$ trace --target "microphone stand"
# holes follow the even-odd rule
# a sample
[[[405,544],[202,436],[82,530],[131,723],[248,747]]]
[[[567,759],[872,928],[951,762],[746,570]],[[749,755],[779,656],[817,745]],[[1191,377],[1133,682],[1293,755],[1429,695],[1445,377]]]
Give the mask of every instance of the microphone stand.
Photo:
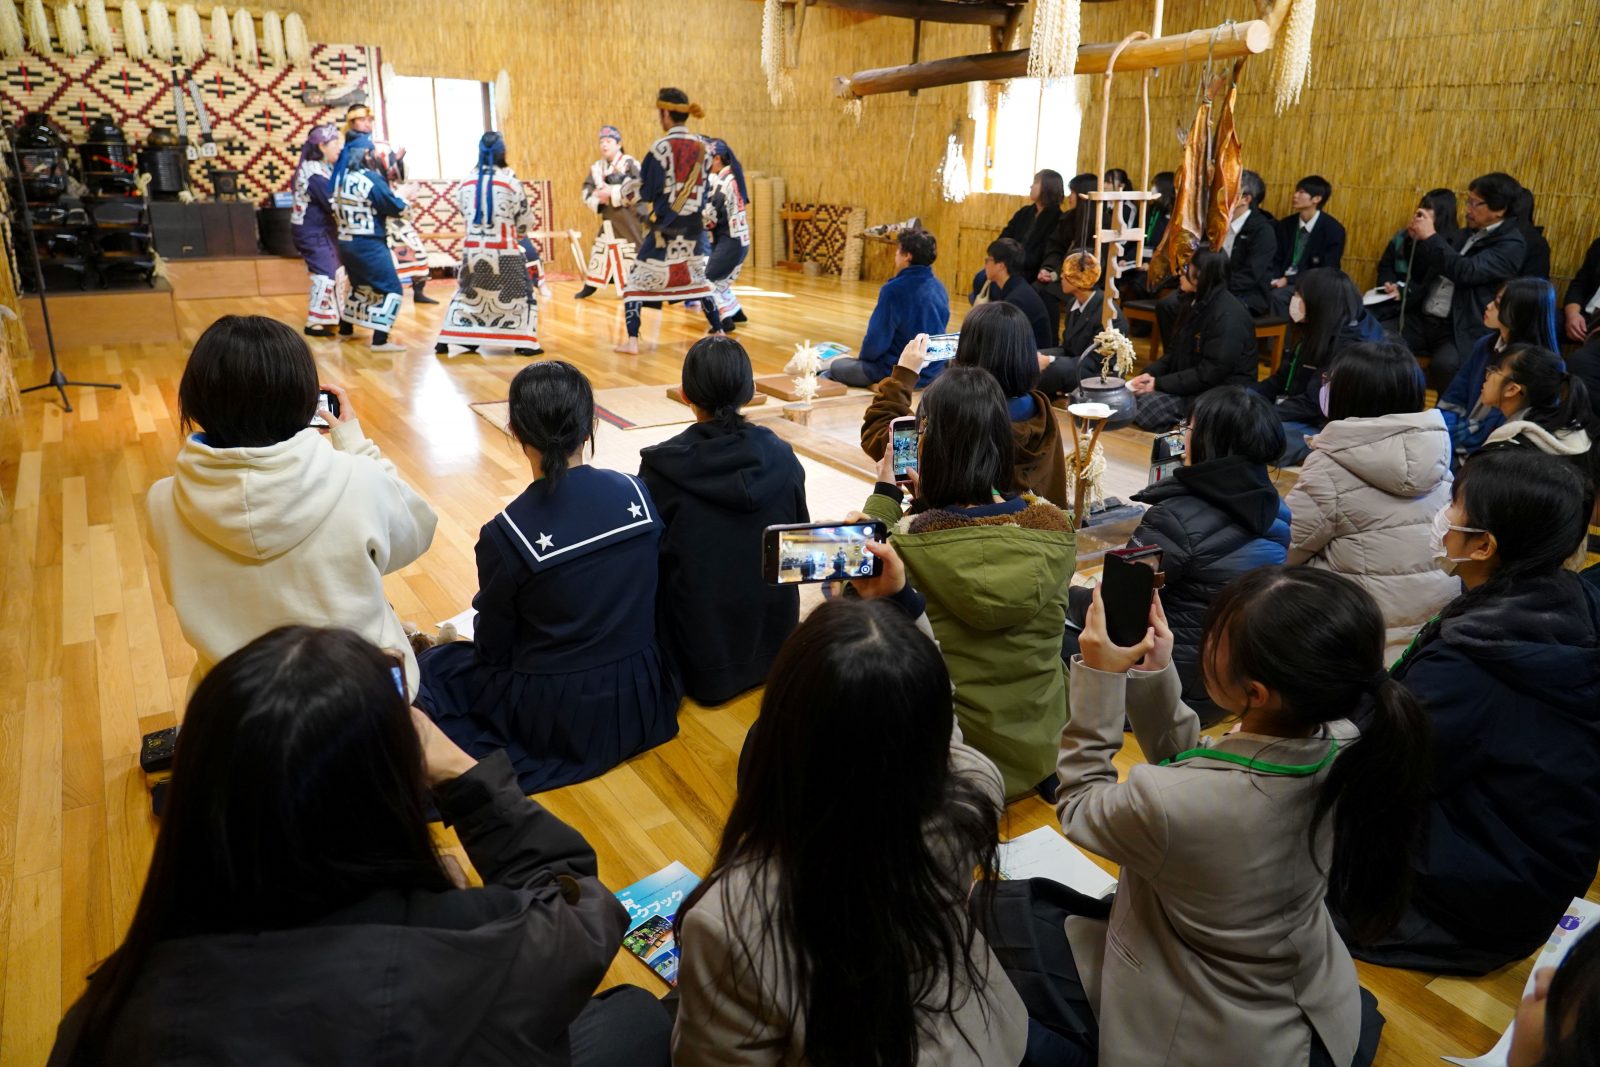
[[[68,378],[61,369],[56,350],[47,301],[45,281],[34,228],[23,182],[23,172],[16,147],[13,142],[10,146],[12,168],[17,177],[23,210],[21,214],[33,258],[34,274],[53,372],[46,382],[18,390],[23,394],[51,388],[58,390],[64,410],[70,414],[74,410],[65,391],[67,386],[121,390],[121,384],[74,381]]]

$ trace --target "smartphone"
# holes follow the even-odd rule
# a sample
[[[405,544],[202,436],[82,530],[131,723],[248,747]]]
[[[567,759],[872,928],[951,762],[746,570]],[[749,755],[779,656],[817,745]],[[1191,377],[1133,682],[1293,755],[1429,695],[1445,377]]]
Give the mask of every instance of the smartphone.
[[[883,562],[865,549],[867,541],[885,541],[887,530],[882,522],[867,520],[853,523],[835,522],[768,526],[763,533],[763,569],[765,580],[770,584],[799,584],[880,576]]]
[[[953,359],[956,353],[959,339],[959,333],[943,333],[929,336],[925,362],[947,361]]]
[[[1186,452],[1182,430],[1158,435],[1152,443],[1149,473],[1149,484],[1154,484],[1171,477],[1175,471],[1183,466]]]
[[[1149,628],[1149,618],[1154,591],[1159,585],[1162,550],[1159,546],[1132,546],[1108,551],[1104,558],[1101,592],[1109,638],[1114,644],[1125,648],[1139,645]]]
[[[893,473],[896,484],[909,484],[909,473],[918,469],[920,433],[915,416],[904,416],[893,419],[889,426],[889,446],[892,452]]]
[[[313,428],[326,428],[330,425],[323,417],[323,413],[331,412],[337,418],[341,413],[338,398],[331,390],[321,389],[318,394],[317,411],[313,416],[309,424]]]

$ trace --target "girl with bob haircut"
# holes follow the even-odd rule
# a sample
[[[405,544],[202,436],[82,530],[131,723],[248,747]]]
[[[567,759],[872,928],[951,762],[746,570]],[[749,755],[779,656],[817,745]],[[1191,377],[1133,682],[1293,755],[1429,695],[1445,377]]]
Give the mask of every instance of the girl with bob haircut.
[[[587,465],[596,420],[592,387],[576,366],[552,360],[528,364],[512,380],[509,396],[511,434],[529,461],[534,478],[527,489],[481,529],[476,551],[479,580],[473,641],[438,644],[420,659],[425,686],[417,704],[464,749],[480,757],[506,749],[524,792],[532,793],[588,779],[675,736],[683,683],[657,642],[655,620],[662,518],[645,485],[636,477]]]

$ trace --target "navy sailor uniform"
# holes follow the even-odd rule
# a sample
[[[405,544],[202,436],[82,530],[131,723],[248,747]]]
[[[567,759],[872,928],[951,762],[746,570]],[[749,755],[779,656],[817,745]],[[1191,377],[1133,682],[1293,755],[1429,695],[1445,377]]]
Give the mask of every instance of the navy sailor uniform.
[[[634,476],[582,465],[571,470],[550,489],[543,479],[534,483],[481,530],[476,550],[479,576],[474,641],[440,644],[419,658],[423,684],[416,703],[469,754],[481,758],[498,749],[507,750],[524,792],[533,793],[585,780],[675,736],[682,684],[656,638],[655,622],[661,520],[645,486]]]

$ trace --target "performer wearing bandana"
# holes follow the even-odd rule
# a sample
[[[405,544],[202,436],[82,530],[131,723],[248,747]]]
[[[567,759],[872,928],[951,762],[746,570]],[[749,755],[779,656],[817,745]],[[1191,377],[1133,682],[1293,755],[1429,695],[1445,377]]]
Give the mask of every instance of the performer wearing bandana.
[[[505,142],[498,132],[486,132],[480,140],[478,166],[457,192],[457,205],[468,222],[459,271],[458,290],[448,306],[435,350],[439,354],[447,353],[451,341],[475,350],[482,344],[511,345],[519,355],[533,356],[541,352],[537,336],[537,306],[533,299],[529,263],[518,231],[530,228],[534,219],[522,184],[507,163]]]
[[[657,95],[656,104],[664,136],[655,142],[642,164],[638,187],[624,186],[624,204],[649,204],[651,228],[639,249],[623,292],[627,339],[614,351],[637,355],[642,305],[681,300],[700,302],[712,333],[721,332],[721,323],[705,273],[710,244],[702,216],[707,194],[707,148],[703,139],[689,132],[684,125],[690,116],[703,117],[703,109],[678,88],[663,88]]]
[[[338,252],[351,284],[341,312],[340,335],[349,336],[355,324],[373,331],[372,345],[373,351],[404,351],[404,346],[389,342],[389,333],[400,310],[402,289],[385,237],[385,218],[399,215],[408,205],[391,191],[382,173],[372,168],[373,143],[367,134],[351,132],[330,178],[331,196],[338,228]]]
[[[293,205],[291,213],[291,231],[294,245],[305,261],[310,278],[310,291],[304,334],[315,337],[332,337],[339,320],[338,291],[343,278],[337,247],[337,225],[334,219],[329,180],[333,164],[340,156],[339,131],[329,124],[313,127],[303,148],[293,180]]]
[[[748,320],[732,288],[748,252],[750,233],[747,217],[748,192],[742,167],[725,141],[718,139],[710,141],[710,193],[704,214],[706,226],[711,235],[712,251],[707,264],[707,277],[713,286],[715,303],[725,332],[734,332],[734,324]]]
[[[622,151],[622,135],[615,126],[606,125],[599,130],[600,159],[591,166],[583,188],[584,202],[601,216],[601,225],[594,242],[585,275],[585,286],[576,294],[575,299],[584,299],[614,280],[620,287],[624,282],[644,236],[644,224],[641,215],[642,205],[624,206],[624,187],[636,188],[640,179],[639,162]]]
[[[402,283],[411,287],[415,302],[419,304],[438,304],[437,300],[425,295],[424,289],[429,277],[426,249],[407,211],[407,215],[389,217],[386,221],[385,235],[395,259],[396,272]],[[378,168],[392,188],[405,180],[404,158],[405,149],[374,141]],[[348,107],[345,118],[345,131],[347,139],[352,133],[363,133],[370,137],[373,130],[372,110],[362,103]]]

